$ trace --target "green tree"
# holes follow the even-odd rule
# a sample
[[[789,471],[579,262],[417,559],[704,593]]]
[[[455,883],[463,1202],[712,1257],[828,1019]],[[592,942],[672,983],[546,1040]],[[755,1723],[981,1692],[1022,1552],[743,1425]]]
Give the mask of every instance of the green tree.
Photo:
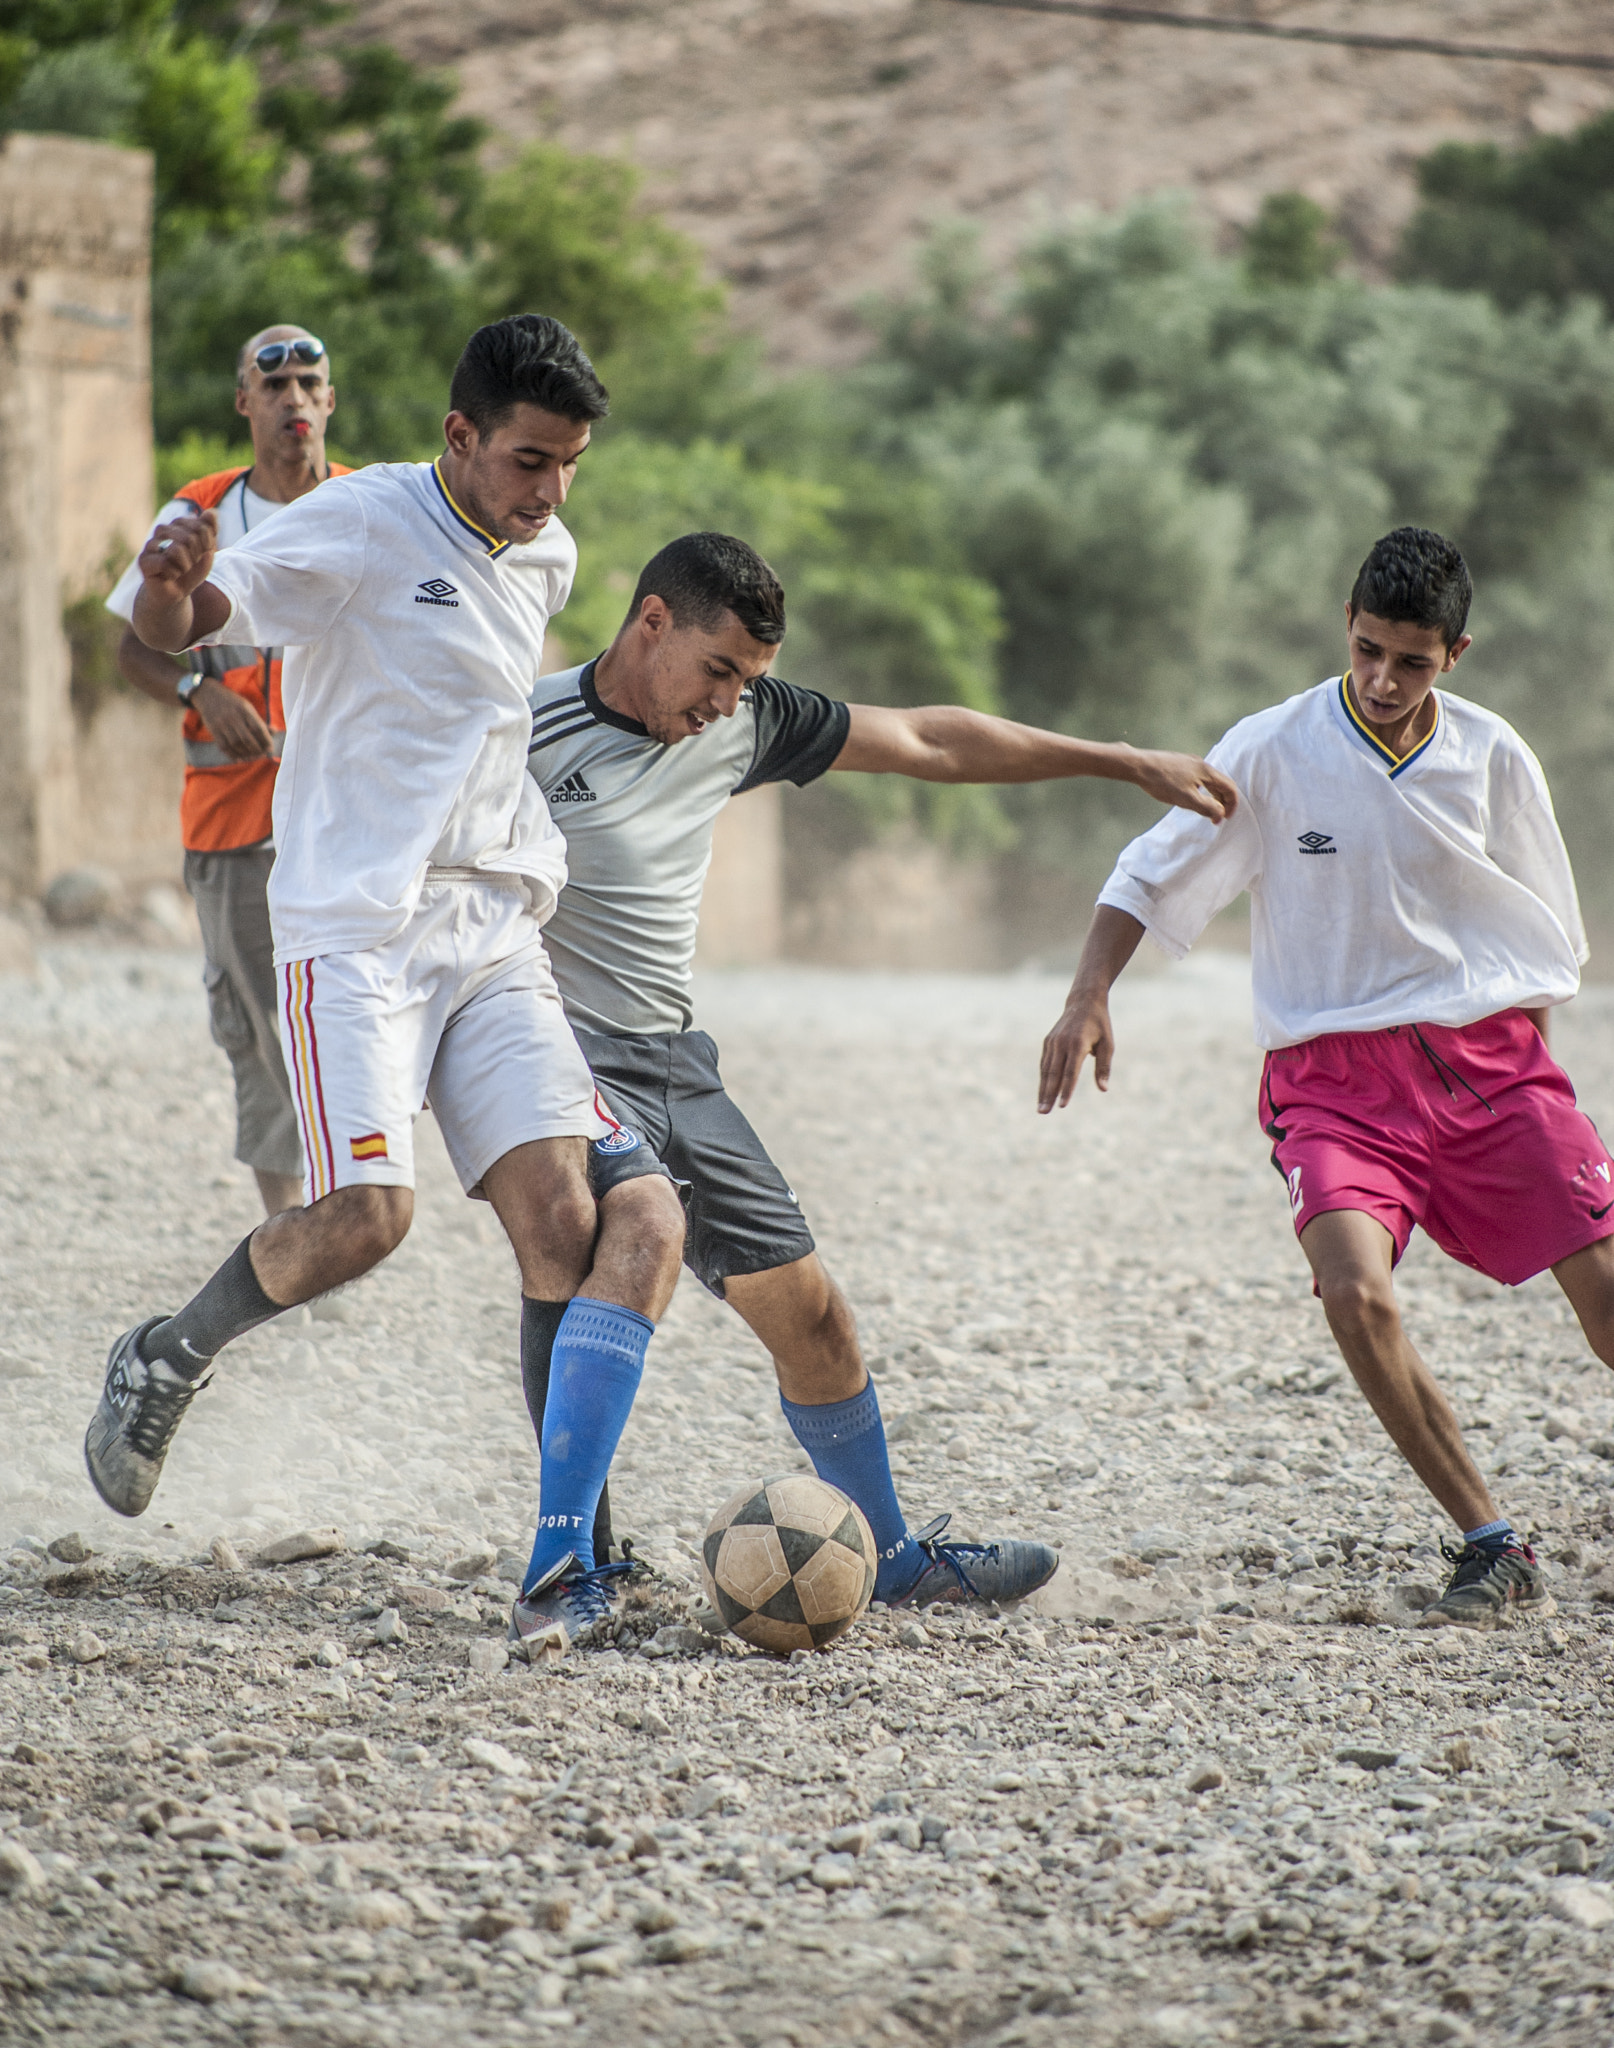
[[[1579,292],[1591,295],[1614,312],[1614,114],[1608,112],[1564,137],[1543,137],[1511,152],[1492,144],[1445,144],[1420,161],[1417,172],[1421,203],[1405,231],[1397,265],[1403,278],[1429,280],[1456,291],[1479,290],[1510,310],[1537,298],[1559,305]]]
[[[1243,256],[1248,275],[1255,284],[1311,285],[1334,274],[1343,258],[1343,247],[1331,233],[1329,216],[1325,209],[1302,193],[1290,191],[1266,195],[1256,219],[1243,236]]]
[[[1210,251],[1185,206],[1168,200],[1060,229],[1028,245],[1007,285],[994,288],[953,233],[929,257],[920,294],[882,314],[875,353],[845,388],[850,421],[894,481],[924,478],[956,511],[971,570],[993,586],[1003,621],[999,687],[1008,710],[1043,724],[1144,743],[1205,744],[1236,717],[1311,684],[1342,664],[1341,607],[1360,559],[1377,535],[1404,520],[1442,527],[1465,548],[1477,577],[1476,646],[1461,671],[1465,688],[1515,717],[1558,781],[1572,840],[1590,852],[1614,788],[1614,611],[1605,565],[1614,507],[1614,332],[1589,304],[1511,312],[1427,285],[1378,288],[1328,275],[1274,282]],[[1128,793],[1052,787],[1006,800],[1029,845],[1050,859],[1099,861],[1140,812]],[[1585,861],[1582,880],[1595,889],[1601,866]]]

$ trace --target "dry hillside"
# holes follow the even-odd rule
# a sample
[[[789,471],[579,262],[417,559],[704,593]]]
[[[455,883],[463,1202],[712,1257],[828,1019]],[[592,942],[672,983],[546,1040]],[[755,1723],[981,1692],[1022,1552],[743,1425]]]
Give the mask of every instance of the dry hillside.
[[[969,216],[1000,254],[1037,218],[1075,206],[1110,208],[1158,187],[1190,187],[1217,222],[1245,222],[1266,192],[1297,186],[1338,211],[1363,262],[1382,260],[1412,200],[1411,161],[1436,141],[1562,131],[1614,102],[1614,74],[1371,53],[1017,13],[951,0],[553,0],[538,11],[525,0],[377,0],[362,11],[368,26],[414,53],[459,68],[466,105],[516,137],[547,135],[575,147],[625,152],[645,168],[654,201],[707,248],[742,320],[763,332],[780,363],[831,360],[857,345],[851,310],[864,294],[902,282],[915,237],[937,216]],[[1210,12],[1256,14],[1275,21],[1614,52],[1614,27],[1604,0],[1215,0]]]

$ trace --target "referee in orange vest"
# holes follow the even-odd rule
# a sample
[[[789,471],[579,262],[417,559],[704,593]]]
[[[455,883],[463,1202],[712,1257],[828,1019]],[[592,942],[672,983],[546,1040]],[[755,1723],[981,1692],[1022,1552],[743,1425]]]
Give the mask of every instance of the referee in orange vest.
[[[284,732],[280,649],[216,645],[178,659],[144,646],[128,623],[142,576],[132,563],[108,599],[108,609],[126,622],[118,664],[125,681],[159,703],[182,706],[185,772],[181,809],[185,883],[198,909],[213,1037],[232,1061],[237,1105],[236,1157],[253,1169],[267,1215],[300,1206],[303,1196],[300,1136],[277,1027],[277,994],[266,886],[274,857],[271,805]],[[344,467],[327,459],[324,434],[336,401],[324,344],[301,326],[275,325],[250,338],[239,354],[235,406],[250,425],[254,462],[189,482],[157,515],[156,525],[211,509],[219,520],[218,546],[227,548]]]

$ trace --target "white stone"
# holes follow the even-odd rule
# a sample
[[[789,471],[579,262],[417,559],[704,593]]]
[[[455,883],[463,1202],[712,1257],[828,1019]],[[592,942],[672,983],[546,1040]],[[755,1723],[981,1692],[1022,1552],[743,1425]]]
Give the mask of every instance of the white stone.
[[[243,1995],[262,1994],[262,1986],[219,1959],[199,1959],[186,1962],[177,1968],[172,1978],[173,1988],[183,1996],[198,2002],[210,2004]]]
[[[475,1546],[468,1552],[450,1561],[446,1568],[448,1575],[458,1580],[469,1582],[492,1570],[497,1562],[498,1554],[494,1545],[482,1543]]]
[[[1596,1932],[1614,1922],[1614,1886],[1590,1881],[1570,1881],[1553,1886],[1549,1892],[1548,1903],[1553,1913],[1574,1925]]]
[[[347,1546],[343,1531],[333,1525],[296,1531],[278,1539],[259,1550],[258,1562],[265,1565],[280,1565],[311,1560],[343,1552]]]
[[[531,1774],[531,1764],[499,1743],[479,1738],[467,1738],[463,1745],[466,1758],[472,1765],[487,1769],[498,1775],[509,1777],[523,1777]]]
[[[43,1890],[46,1882],[44,1870],[36,1857],[23,1844],[0,1838],[0,1893],[13,1894]]]
[[[811,1883],[827,1893],[851,1888],[858,1882],[855,1859],[848,1854],[829,1854],[819,1857],[812,1865],[809,1874]]]

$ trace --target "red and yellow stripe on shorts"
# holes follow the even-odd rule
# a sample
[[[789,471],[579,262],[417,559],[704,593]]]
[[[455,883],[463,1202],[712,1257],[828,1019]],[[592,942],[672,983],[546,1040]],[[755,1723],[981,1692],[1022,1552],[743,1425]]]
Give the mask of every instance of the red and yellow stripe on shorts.
[[[282,967],[287,1040],[291,1056],[291,1079],[308,1167],[310,1200],[316,1202],[336,1187],[334,1156],[324,1102],[316,1032],[313,1019],[314,964],[313,960],[289,962]]]

